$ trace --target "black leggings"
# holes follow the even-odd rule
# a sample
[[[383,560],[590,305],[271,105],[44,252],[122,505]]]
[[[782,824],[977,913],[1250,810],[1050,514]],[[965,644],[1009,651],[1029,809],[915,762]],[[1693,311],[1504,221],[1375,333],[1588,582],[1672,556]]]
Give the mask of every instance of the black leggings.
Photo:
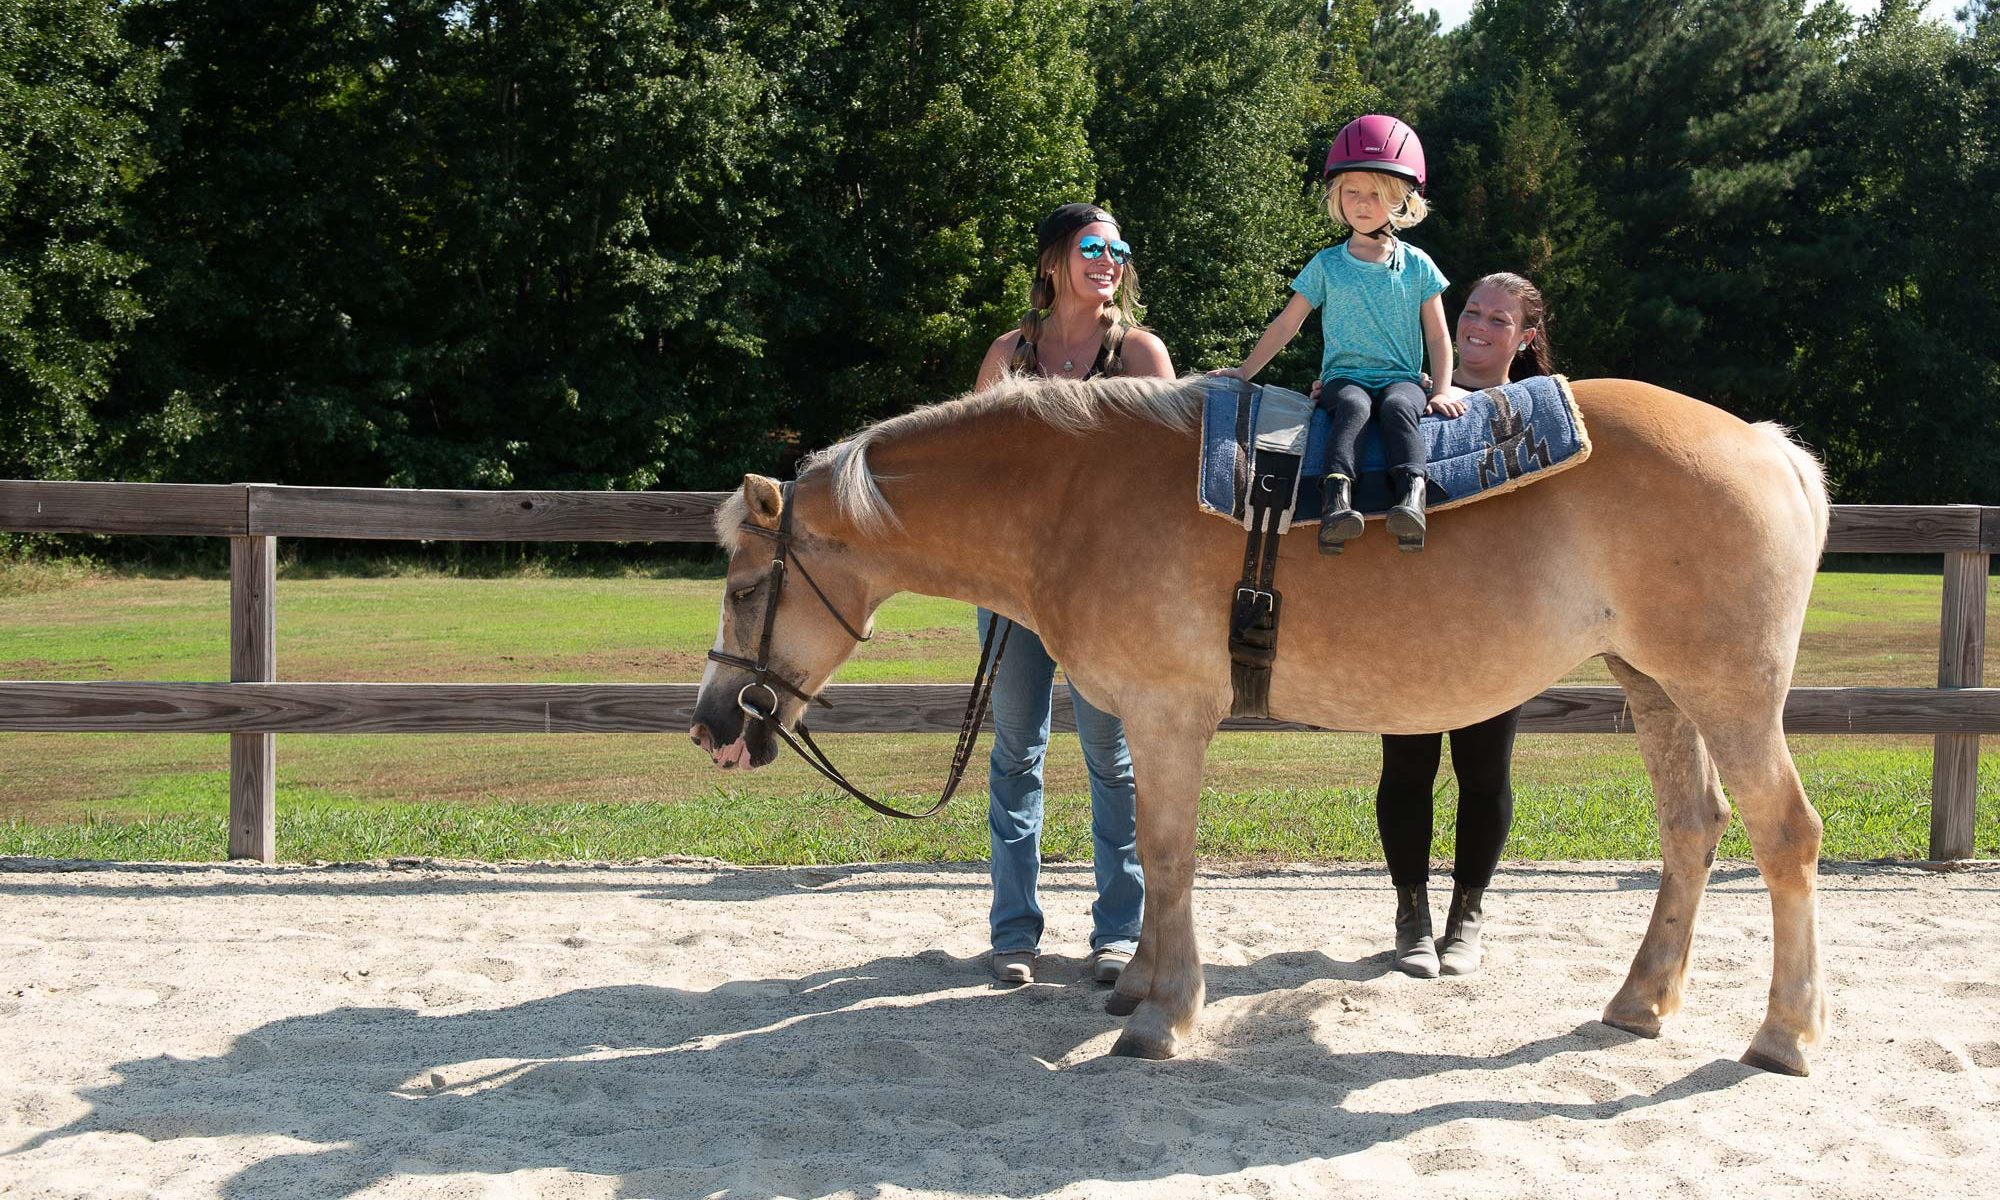
[[[1418,423],[1428,402],[1423,391],[1415,382],[1394,382],[1371,392],[1351,380],[1335,379],[1322,388],[1318,404],[1329,412],[1332,419],[1327,450],[1327,472],[1358,480],[1358,461],[1364,428],[1372,415],[1377,420],[1383,442],[1385,464],[1393,483],[1398,475],[1424,475],[1428,453]]]
[[[1450,732],[1453,768],[1459,784],[1456,853],[1452,878],[1466,888],[1487,888],[1501,856],[1512,821],[1511,755],[1521,709],[1517,707],[1488,720]],[[1377,823],[1393,881],[1397,887],[1414,887],[1428,883],[1433,819],[1433,796],[1443,734],[1383,735],[1383,767],[1376,800]]]

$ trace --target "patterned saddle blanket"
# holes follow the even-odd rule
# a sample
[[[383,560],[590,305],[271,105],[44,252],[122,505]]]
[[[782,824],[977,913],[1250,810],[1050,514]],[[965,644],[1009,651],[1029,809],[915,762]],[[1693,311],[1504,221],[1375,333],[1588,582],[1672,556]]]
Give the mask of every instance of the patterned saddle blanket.
[[[1428,447],[1428,509],[1443,510],[1518,488],[1587,460],[1591,446],[1565,376],[1537,376],[1467,395],[1468,411],[1454,420],[1428,415],[1419,422]],[[1210,377],[1205,395],[1199,487],[1200,509],[1242,523],[1251,475],[1250,444],[1277,445],[1288,440],[1294,452],[1303,434],[1304,461],[1290,524],[1320,520],[1330,415],[1299,393],[1271,385],[1243,385],[1229,378]],[[1382,515],[1392,502],[1379,431],[1372,420],[1364,434],[1354,503],[1365,515]],[[1288,433],[1273,440],[1274,428]]]

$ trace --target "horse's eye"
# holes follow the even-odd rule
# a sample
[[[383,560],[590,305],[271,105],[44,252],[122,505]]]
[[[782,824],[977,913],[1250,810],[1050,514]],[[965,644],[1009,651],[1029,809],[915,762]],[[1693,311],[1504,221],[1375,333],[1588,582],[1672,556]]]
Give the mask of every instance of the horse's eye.
[[[756,590],[757,585],[753,584],[735,589],[731,593],[731,598],[735,601],[746,601]]]

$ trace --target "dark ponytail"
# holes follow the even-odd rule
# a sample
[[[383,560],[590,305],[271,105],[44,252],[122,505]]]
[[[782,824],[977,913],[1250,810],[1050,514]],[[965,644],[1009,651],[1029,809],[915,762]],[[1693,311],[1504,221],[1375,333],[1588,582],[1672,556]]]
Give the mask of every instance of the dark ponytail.
[[[1523,311],[1523,334],[1533,331],[1536,335],[1524,350],[1517,350],[1509,367],[1509,377],[1516,380],[1537,375],[1554,375],[1557,368],[1547,326],[1547,305],[1541,292],[1532,282],[1518,274],[1500,272],[1487,275],[1475,281],[1467,294],[1480,288],[1490,286],[1506,292],[1520,303]]]

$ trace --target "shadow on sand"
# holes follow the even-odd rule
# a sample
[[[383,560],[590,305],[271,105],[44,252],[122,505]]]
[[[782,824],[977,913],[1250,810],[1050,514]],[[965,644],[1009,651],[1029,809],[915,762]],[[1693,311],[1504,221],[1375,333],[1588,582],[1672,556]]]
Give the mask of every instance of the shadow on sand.
[[[1354,1153],[1450,1121],[1600,1120],[1733,1085],[1755,1072],[1731,1062],[1709,1062],[1651,1092],[1582,1103],[1529,1102],[1497,1075],[1571,1054],[1599,1055],[1631,1038],[1594,1022],[1490,1056],[1332,1049],[1381,1015],[1348,1008],[1384,971],[1380,958],[1344,963],[1312,951],[1207,969],[1211,1000],[1233,999],[1225,1016],[1213,1007],[1192,1054],[1169,1063],[1102,1058],[1118,1026],[1074,961],[1045,959],[1047,982],[1005,993],[983,986],[980,962],[929,952],[789,978],[736,981],[704,993],[643,985],[580,989],[516,1005],[437,1016],[399,1008],[344,1008],[272,1022],[238,1036],[227,1053],[213,1058],[148,1057],[116,1064],[120,1082],[83,1091],[91,1113],[0,1158],[91,1132],[130,1133],[154,1140],[272,1135],[297,1139],[231,1176],[221,1193],[231,1198],[353,1195],[393,1177],[553,1168],[616,1179],[617,1195],[762,1197],[903,1188],[1038,1194],[1080,1181],[1228,1175],[1246,1168]],[[1458,1072],[1451,1099],[1397,1112],[1398,1084]]]

